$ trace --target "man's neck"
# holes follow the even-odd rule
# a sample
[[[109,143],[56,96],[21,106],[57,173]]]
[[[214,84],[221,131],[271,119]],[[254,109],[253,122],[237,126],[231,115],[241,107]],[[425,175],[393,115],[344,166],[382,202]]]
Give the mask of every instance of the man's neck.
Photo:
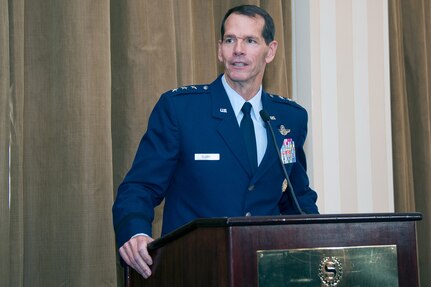
[[[258,84],[245,82],[234,82],[229,80],[231,79],[226,79],[226,80],[230,87],[238,93],[244,100],[248,101],[254,97],[256,95],[260,88],[261,84],[259,82]]]

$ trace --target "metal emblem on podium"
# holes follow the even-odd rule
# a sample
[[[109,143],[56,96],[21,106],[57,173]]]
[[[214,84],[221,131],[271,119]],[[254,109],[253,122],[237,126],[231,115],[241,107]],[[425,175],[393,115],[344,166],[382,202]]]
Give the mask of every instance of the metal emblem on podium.
[[[319,277],[324,285],[332,287],[337,285],[341,280],[343,272],[343,267],[340,261],[335,257],[329,256],[331,257],[324,257],[319,266]]]

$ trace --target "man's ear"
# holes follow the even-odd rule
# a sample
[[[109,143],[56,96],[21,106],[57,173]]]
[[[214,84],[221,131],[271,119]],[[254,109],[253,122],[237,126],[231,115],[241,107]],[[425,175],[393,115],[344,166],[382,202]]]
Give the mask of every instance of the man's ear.
[[[267,56],[265,58],[267,64],[271,62],[275,57],[278,45],[278,42],[274,40],[270,44],[269,42]]]

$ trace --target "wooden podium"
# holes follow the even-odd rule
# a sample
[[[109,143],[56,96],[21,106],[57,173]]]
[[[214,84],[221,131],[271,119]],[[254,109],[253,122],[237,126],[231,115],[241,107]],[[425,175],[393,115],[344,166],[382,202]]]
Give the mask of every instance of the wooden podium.
[[[126,287],[151,286],[241,287],[290,286],[351,286],[354,281],[356,286],[419,286],[416,235],[416,222],[422,218],[421,213],[385,213],[379,214],[300,215],[290,216],[198,219],[154,241],[150,247],[154,263],[152,267],[153,275],[148,279],[144,279],[130,267],[125,268]]]

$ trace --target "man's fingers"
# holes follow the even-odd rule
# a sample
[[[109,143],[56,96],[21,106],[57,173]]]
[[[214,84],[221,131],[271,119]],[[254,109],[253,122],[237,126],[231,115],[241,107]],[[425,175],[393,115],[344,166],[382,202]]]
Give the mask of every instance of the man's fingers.
[[[144,268],[142,268],[142,263],[138,262],[140,261],[142,262],[143,260],[136,257],[131,246],[126,243],[126,244],[121,247],[119,251],[121,256],[127,265],[128,265],[134,269],[139,273],[146,278],[147,278],[146,272]]]
[[[119,250],[119,252],[121,257],[127,265],[131,266],[132,264],[128,254],[127,253],[127,252],[124,247],[121,247]]]
[[[141,274],[144,278],[148,278],[152,273],[149,265],[152,265],[153,261],[147,250],[147,245],[154,240],[150,237],[146,236],[136,236],[128,241],[121,247],[119,251],[121,256],[126,263],[127,264]]]
[[[147,248],[141,248],[140,250],[139,248],[139,252],[138,250],[140,256],[144,261],[147,265],[152,265],[153,263],[152,259],[149,254]]]
[[[148,265],[140,255],[138,253],[134,259],[135,264],[135,268],[144,278],[148,278],[151,274],[152,273],[149,266]]]

